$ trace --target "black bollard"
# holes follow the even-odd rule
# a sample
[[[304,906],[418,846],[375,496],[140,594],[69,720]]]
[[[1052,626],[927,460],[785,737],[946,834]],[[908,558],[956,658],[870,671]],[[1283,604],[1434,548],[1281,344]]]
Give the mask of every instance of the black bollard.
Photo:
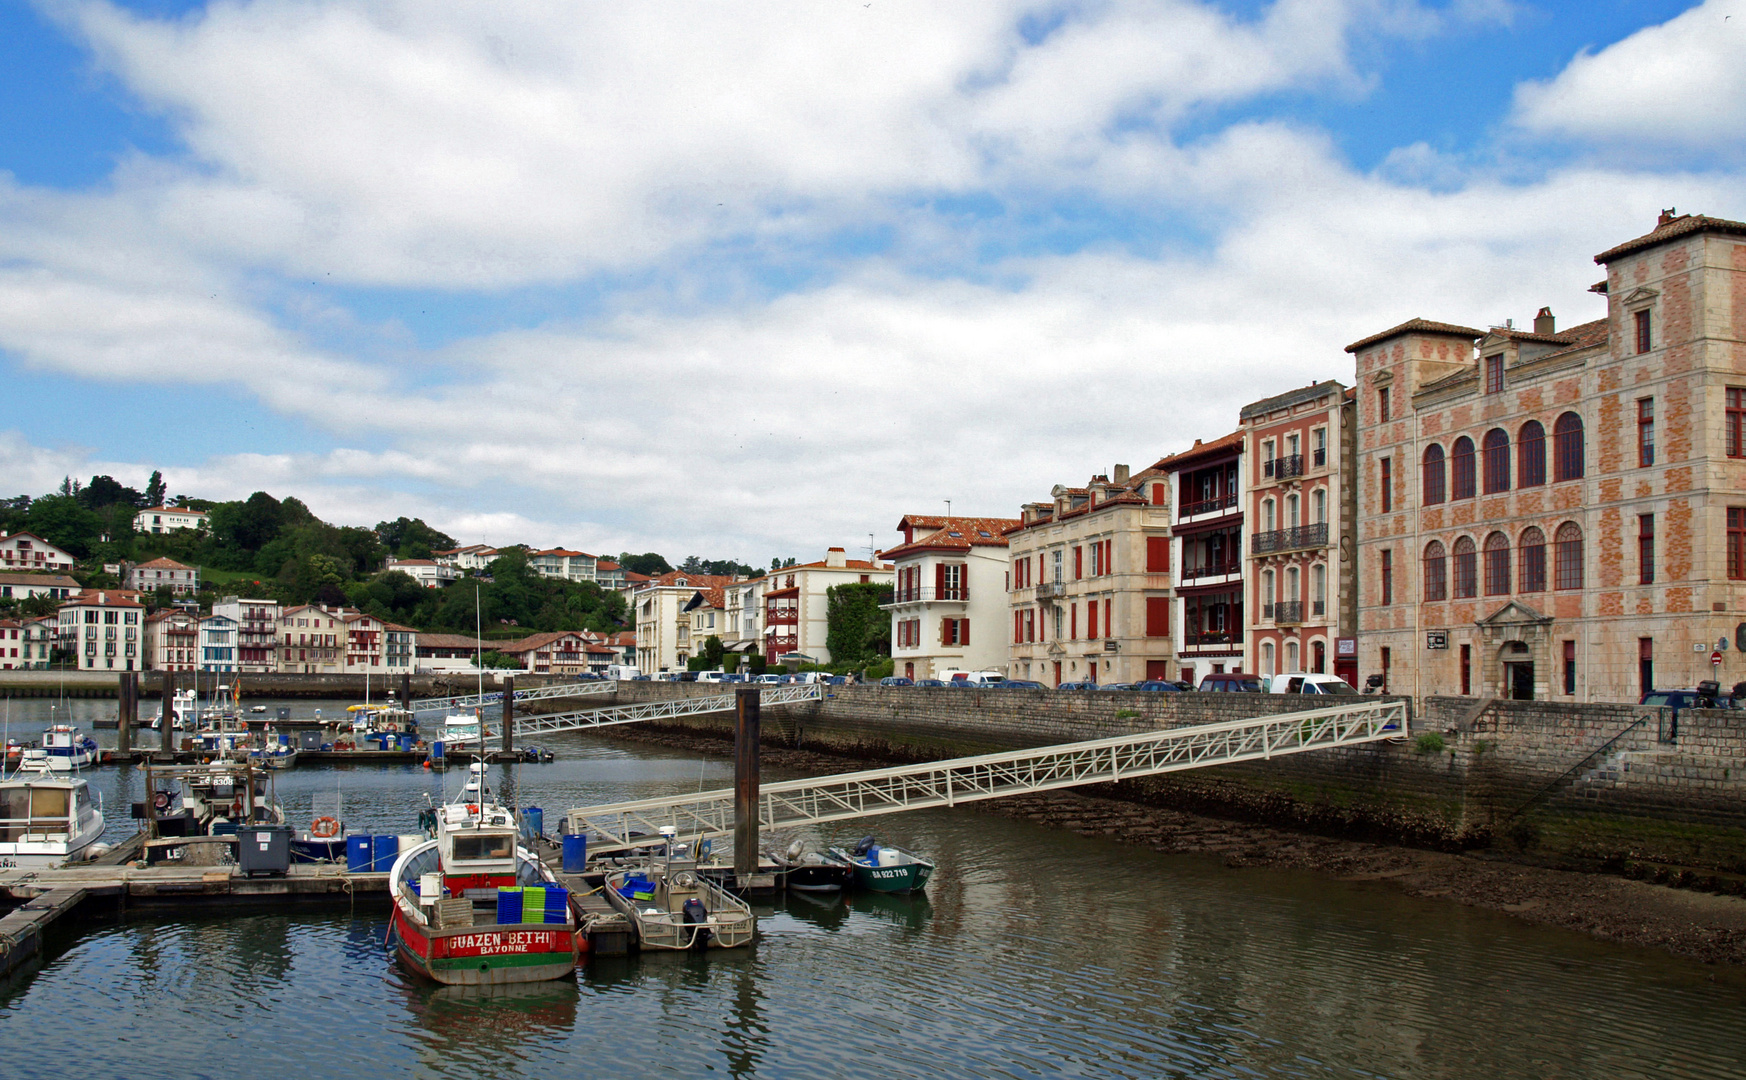
[[[514,704],[514,676],[505,676],[502,681],[502,725],[501,748],[505,754],[513,751]]]
[[[130,756],[132,747],[132,730],[137,722],[139,687],[139,672],[122,672],[118,692],[117,756],[124,759]]]
[[[736,689],[734,870],[737,883],[743,888],[748,887],[758,867],[760,763],[760,714],[761,690],[755,685]]]

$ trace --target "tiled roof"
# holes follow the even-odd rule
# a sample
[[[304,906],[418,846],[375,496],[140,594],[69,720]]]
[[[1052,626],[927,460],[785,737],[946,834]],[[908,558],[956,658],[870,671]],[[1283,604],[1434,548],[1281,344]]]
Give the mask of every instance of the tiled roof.
[[[1457,336],[1476,339],[1484,336],[1484,331],[1459,325],[1437,322],[1420,318],[1413,318],[1394,327],[1352,343],[1344,349],[1349,353],[1355,353],[1375,343],[1407,333],[1424,333]]]
[[[1336,393],[1345,388],[1336,380],[1325,380],[1244,406],[1240,411],[1240,419],[1247,420],[1253,417],[1263,417],[1276,410],[1315,400],[1325,395]]]
[[[185,508],[170,507],[160,505],[143,509],[137,513],[169,513],[203,517],[207,516],[207,512]]]
[[[99,606],[115,608],[143,608],[144,605],[135,599],[130,599],[125,590],[95,590],[83,593],[61,604],[61,608],[72,607],[86,607]]]
[[[465,649],[475,649],[476,639],[468,635],[440,633],[419,633],[418,646],[426,646],[434,648]],[[481,648],[497,648],[494,643],[480,641],[476,644]]]
[[[32,585],[42,587],[80,589],[81,587],[76,580],[66,575],[58,574],[15,572],[0,572],[0,584],[13,585]]]
[[[890,559],[898,555],[924,550],[949,550],[966,551],[975,546],[1008,547],[1007,533],[1023,524],[1021,519],[953,517],[937,517],[907,514],[898,527],[926,528],[934,531],[918,536],[913,541],[879,553],[879,558]]]
[[[690,573],[682,571],[670,571],[648,580],[653,584],[661,586],[678,586],[682,582],[683,586],[700,588],[719,587],[734,584],[732,575],[713,575]]]
[[[497,651],[506,654],[528,652],[560,640],[575,633],[566,631],[536,633],[520,640],[507,643],[498,643],[492,646]]]
[[[1553,352],[1534,357],[1534,362],[1605,344],[1609,336],[1609,321],[1604,318],[1571,327],[1558,335],[1558,341],[1567,347]]]
[[[1666,217],[1649,233],[1616,246],[1593,257],[1596,264],[1605,264],[1623,255],[1685,236],[1701,232],[1713,232],[1746,237],[1746,223],[1698,215],[1682,215],[1675,217]]]
[[[864,560],[852,560],[846,559],[842,567],[829,567],[826,561],[818,561],[779,568],[775,573],[782,574],[803,569],[857,570],[888,571],[892,569],[888,564],[875,563]]]
[[[1191,448],[1166,457],[1154,464],[1150,471],[1159,472],[1177,471],[1186,464],[1206,456],[1224,453],[1233,449],[1240,449],[1243,443],[1244,433],[1238,430],[1210,442],[1197,441]]]
[[[597,571],[610,571],[622,569],[619,563],[608,560],[597,560]]]
[[[138,564],[134,569],[162,569],[191,570],[195,568],[179,563],[164,556],[145,563]]]
[[[405,566],[434,566],[438,565],[434,560],[426,559],[390,559],[389,564],[390,568]]]
[[[542,556],[569,557],[592,557],[583,552],[557,548],[553,548],[528,553],[530,558]]]

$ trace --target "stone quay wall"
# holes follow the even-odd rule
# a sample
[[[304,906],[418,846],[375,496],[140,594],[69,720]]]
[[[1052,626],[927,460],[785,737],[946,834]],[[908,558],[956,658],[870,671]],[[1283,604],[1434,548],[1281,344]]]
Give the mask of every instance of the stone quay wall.
[[[1676,741],[1667,711],[1624,705],[1578,705],[1469,698],[1430,698],[1413,716],[1409,738],[1167,774],[1102,786],[1099,793],[1225,817],[1440,848],[1492,847],[1516,858],[1582,868],[1602,868],[1634,861],[1746,874],[1746,711],[1686,711],[1679,716]],[[764,708],[761,727],[766,744],[822,751],[882,764],[933,760],[1326,707],[1330,700],[1282,695],[1132,693],[854,686],[828,688],[821,702]],[[621,682],[617,702],[623,704],[730,693],[734,685]],[[723,712],[636,726],[660,734],[732,740],[734,714]]]

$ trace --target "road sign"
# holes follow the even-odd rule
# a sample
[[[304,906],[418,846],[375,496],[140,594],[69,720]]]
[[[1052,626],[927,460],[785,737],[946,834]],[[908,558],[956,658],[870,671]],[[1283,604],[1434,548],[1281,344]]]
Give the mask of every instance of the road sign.
[[[1718,650],[1710,652],[1710,662],[1714,665],[1719,666],[1722,662],[1722,653]]]
[[[1426,631],[1426,648],[1433,650],[1448,649],[1448,636],[1446,630]]]

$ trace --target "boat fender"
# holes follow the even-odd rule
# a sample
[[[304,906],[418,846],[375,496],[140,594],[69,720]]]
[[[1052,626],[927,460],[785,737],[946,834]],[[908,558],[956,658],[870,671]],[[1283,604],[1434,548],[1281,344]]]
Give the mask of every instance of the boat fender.
[[[858,841],[853,849],[853,853],[858,856],[865,856],[876,846],[877,842],[876,837],[872,835],[866,835]]]

